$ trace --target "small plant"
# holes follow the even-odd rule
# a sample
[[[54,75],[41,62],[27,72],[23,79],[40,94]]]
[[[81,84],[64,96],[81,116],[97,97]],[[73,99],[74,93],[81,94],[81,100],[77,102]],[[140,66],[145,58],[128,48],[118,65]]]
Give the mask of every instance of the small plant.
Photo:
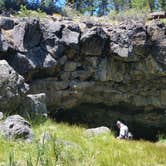
[[[166,135],[162,134],[159,134],[158,137],[158,141],[161,142],[166,142]]]
[[[16,166],[16,162],[14,160],[14,153],[12,152],[10,152],[9,157],[8,166]]]
[[[166,26],[166,19],[161,19],[161,22],[165,24]]]
[[[41,11],[40,9],[37,9],[37,11],[29,10],[25,7],[27,6],[21,5],[20,10],[18,16],[21,17],[35,17],[42,18],[46,17],[46,13]]]
[[[32,160],[30,155],[29,159],[27,159],[27,166],[33,166]]]

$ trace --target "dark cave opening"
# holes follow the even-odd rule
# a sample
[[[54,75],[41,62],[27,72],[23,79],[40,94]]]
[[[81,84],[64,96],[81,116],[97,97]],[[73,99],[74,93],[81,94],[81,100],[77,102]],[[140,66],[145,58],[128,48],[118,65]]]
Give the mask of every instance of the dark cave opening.
[[[166,119],[165,112],[162,110],[145,111],[143,110],[134,110],[125,106],[108,106],[101,104],[89,104],[85,103],[73,108],[68,110],[60,109],[55,112],[54,115],[50,115],[53,117],[59,122],[66,122],[70,124],[73,124],[84,125],[89,128],[102,126],[106,126],[110,128],[116,134],[114,135],[118,135],[118,129],[116,126],[116,121],[119,120],[126,124],[129,128],[129,131],[133,133],[134,139],[138,140],[140,139],[152,141],[157,141],[160,134],[166,134],[165,125],[166,127]]]

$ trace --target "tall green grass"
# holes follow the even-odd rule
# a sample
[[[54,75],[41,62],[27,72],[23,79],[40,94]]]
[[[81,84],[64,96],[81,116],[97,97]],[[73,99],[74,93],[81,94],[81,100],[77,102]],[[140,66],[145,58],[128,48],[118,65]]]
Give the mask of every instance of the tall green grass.
[[[50,120],[45,120],[47,121],[43,121],[37,125],[33,125],[33,127],[36,137],[34,142],[30,144],[19,141],[10,141],[0,138],[0,165],[9,166],[69,166],[160,166],[166,166],[166,148],[165,144],[153,143],[145,141],[132,141],[116,140],[112,134],[106,134],[89,138],[86,137],[83,133],[85,128],[80,127],[75,125],[71,126],[61,123],[59,124]],[[46,131],[52,134],[52,139],[45,144],[40,144],[39,141],[41,133]],[[68,146],[65,144],[58,144],[58,140],[66,141],[72,146]]]

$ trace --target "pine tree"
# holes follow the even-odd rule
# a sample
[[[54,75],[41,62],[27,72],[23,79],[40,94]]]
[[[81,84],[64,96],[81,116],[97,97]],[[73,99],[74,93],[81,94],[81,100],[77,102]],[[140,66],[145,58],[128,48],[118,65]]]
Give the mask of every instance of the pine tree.
[[[98,5],[98,10],[97,15],[100,16],[106,15],[109,11],[109,3],[110,5],[109,0],[100,0],[99,4]]]
[[[166,11],[166,0],[160,0],[158,1],[160,9],[164,11]]]

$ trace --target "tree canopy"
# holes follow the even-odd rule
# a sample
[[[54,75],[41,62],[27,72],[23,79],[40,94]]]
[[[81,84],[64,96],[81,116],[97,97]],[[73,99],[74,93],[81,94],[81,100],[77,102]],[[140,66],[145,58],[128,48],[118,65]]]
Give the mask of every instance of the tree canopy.
[[[21,5],[25,5],[28,9],[37,10],[37,9],[41,9],[41,10],[51,14],[51,13],[60,11],[66,5],[71,4],[72,8],[83,14],[87,13],[90,15],[94,15],[101,16],[106,15],[112,10],[118,13],[118,12],[123,11],[134,8],[135,9],[145,9],[148,11],[166,11],[166,0],[0,0],[0,6],[1,10],[5,8],[6,9],[10,9],[19,10],[19,9]]]

